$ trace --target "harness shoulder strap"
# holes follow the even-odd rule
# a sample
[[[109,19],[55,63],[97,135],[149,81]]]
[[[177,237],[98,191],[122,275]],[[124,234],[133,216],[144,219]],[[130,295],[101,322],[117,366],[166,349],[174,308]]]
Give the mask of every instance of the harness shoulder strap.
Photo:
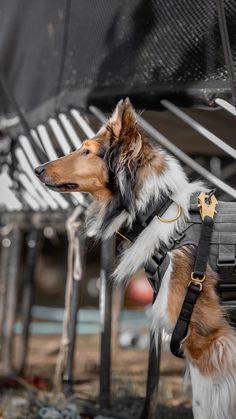
[[[212,215],[212,217],[210,212],[209,215],[204,215],[202,224],[200,237],[197,249],[196,254],[194,269],[191,275],[191,279],[188,286],[186,295],[181,309],[180,314],[173,332],[171,340],[170,348],[172,353],[177,357],[184,358],[182,347],[183,340],[186,338],[191,317],[194,307],[199,296],[202,290],[203,284],[205,280],[205,275],[206,271],[211,239],[214,223],[213,218],[215,210],[214,208]]]
[[[188,329],[193,309],[201,291],[197,285],[192,284],[188,286],[188,290],[183,303],[179,317],[173,332],[170,344],[170,348],[173,355],[180,358],[184,358],[184,355],[181,346],[185,337],[187,336]]]

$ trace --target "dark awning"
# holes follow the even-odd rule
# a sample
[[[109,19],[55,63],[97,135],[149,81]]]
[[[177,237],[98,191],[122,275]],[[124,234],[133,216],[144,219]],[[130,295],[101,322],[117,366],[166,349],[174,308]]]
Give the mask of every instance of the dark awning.
[[[63,110],[69,106],[85,108],[91,104],[95,104],[105,111],[111,109],[120,97],[129,96],[136,107],[148,109],[160,109],[160,98],[170,99],[180,106],[214,106],[215,96],[227,99],[231,96],[221,41],[215,0],[203,0],[199,1],[183,0],[178,2],[174,0],[113,0],[20,0],[0,0],[0,70],[6,84],[15,97],[22,110],[26,112],[31,125],[43,121],[57,110]],[[233,56],[236,61],[236,9],[234,0],[224,1],[229,34]],[[5,94],[1,94],[0,113],[6,117],[11,117],[16,113],[13,104]]]

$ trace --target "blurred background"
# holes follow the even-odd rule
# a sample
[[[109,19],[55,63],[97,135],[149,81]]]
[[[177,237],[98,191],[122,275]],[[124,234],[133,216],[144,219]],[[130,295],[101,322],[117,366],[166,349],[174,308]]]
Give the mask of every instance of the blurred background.
[[[0,307],[0,413],[4,418],[37,417],[60,418],[67,404],[62,395],[58,406],[55,402],[55,393],[76,396],[79,401],[74,408],[74,419],[81,414],[90,417],[110,409],[114,418],[122,414],[149,419],[149,406],[143,410],[146,393],[152,397],[157,390],[146,388],[149,344],[149,322],[152,290],[142,271],[131,279],[127,288],[112,286],[110,274],[121,245],[114,239],[109,243],[97,243],[85,234],[84,219],[91,198],[78,193],[61,195],[45,189],[34,175],[33,169],[40,164],[67,154],[80,146],[84,139],[92,137],[120,99],[128,96],[140,115],[140,124],[146,132],[180,160],[191,180],[202,178],[212,187],[217,187],[217,197],[222,200],[235,200],[236,165],[235,161],[236,97],[235,69],[236,65],[236,0],[185,0],[180,2],[159,0],[119,0],[113,1],[97,0],[0,0]],[[182,388],[184,363],[164,351],[169,338],[163,334],[160,381],[157,370],[153,372],[154,380],[158,385],[159,418],[191,417],[190,389],[184,395]],[[77,271],[78,259],[81,271]],[[45,406],[50,410],[43,413]],[[29,391],[34,395],[30,400]]]

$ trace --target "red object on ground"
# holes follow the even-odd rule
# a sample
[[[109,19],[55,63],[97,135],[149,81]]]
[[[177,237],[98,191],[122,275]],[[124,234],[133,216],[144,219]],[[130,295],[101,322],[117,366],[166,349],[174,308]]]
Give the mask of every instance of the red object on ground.
[[[140,275],[131,280],[128,286],[127,291],[127,297],[133,302],[139,303],[145,305],[151,304],[153,300],[153,290],[147,279],[144,275]]]
[[[29,384],[37,388],[42,390],[48,388],[48,382],[43,378],[37,375],[32,375],[34,376],[28,376],[24,378]]]
[[[23,381],[22,383],[20,376],[18,380],[18,378],[13,376],[6,377],[2,377],[0,380],[0,388],[4,387],[11,388],[16,388],[24,386],[24,382],[29,384],[40,390],[42,390],[47,389],[49,385],[47,381],[41,377],[37,375],[32,375],[34,376],[30,376],[22,377]]]

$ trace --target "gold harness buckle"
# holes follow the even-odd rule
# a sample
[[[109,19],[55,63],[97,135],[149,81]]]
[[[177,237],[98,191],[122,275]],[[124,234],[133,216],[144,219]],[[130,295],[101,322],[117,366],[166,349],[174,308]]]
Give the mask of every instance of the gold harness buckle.
[[[206,277],[206,275],[205,275],[201,278],[193,276],[195,275],[193,271],[191,274],[191,279],[188,285],[189,287],[192,284],[197,286],[199,287],[199,291],[201,292],[203,287],[203,282],[205,281]]]
[[[200,210],[200,214],[203,221],[205,217],[208,216],[212,219],[217,212],[216,209],[218,202],[214,194],[208,194],[205,192],[201,192],[198,197],[198,206]]]

